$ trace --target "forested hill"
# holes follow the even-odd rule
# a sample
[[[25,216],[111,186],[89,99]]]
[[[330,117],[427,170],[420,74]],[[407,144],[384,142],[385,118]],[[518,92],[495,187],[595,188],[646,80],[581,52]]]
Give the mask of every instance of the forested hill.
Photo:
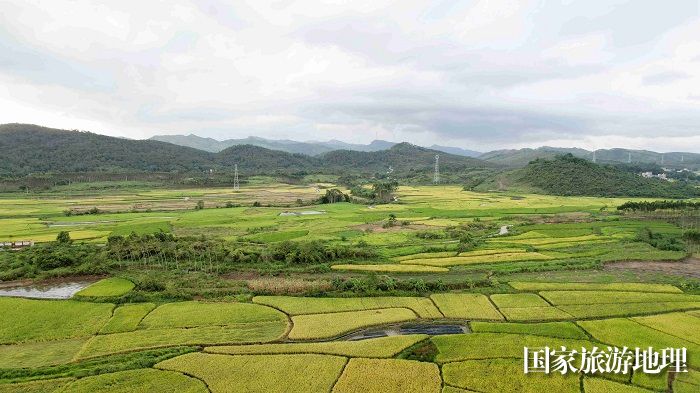
[[[586,160],[569,154],[557,156],[551,160],[543,159],[538,159],[529,163],[526,167],[500,175],[493,181],[482,184],[478,188],[503,189],[537,192],[558,195],[593,196],[600,196],[613,197],[617,196],[675,198],[691,197],[700,195],[700,190],[681,182],[669,182],[658,179],[647,179],[633,173],[627,172],[613,166],[596,164]]]
[[[596,162],[602,164],[630,164],[634,165],[647,164],[654,164],[671,168],[679,168],[700,169],[700,154],[685,152],[676,152],[660,153],[651,151],[614,148],[596,150]],[[577,148],[562,148],[545,146],[534,149],[530,148],[503,150],[496,150],[479,155],[478,158],[486,161],[512,167],[523,167],[535,159],[551,159],[558,155],[568,154],[591,161],[593,160],[593,151]]]
[[[0,172],[4,174],[24,175],[30,173],[57,172],[75,172],[129,170],[153,171],[158,172],[207,170],[213,166],[211,154],[199,150],[156,141],[133,140],[117,138],[86,132],[60,130],[25,124],[0,124]]]
[[[314,157],[301,154],[295,154],[249,145],[237,145],[215,153],[153,140],[132,140],[112,137],[86,132],[60,130],[25,124],[0,124],[0,174],[18,176],[34,173],[99,172],[186,172],[231,171],[237,163],[243,174],[322,173],[343,175],[352,174],[384,174],[390,171],[396,175],[413,176],[420,173],[424,176],[432,172],[435,154],[440,154],[441,167],[446,171],[464,171],[471,168],[492,167],[494,166],[472,158],[453,155],[404,143],[395,145],[389,149],[375,152],[364,152],[341,150]]]
[[[301,154],[294,154],[251,145],[235,145],[213,155],[216,163],[221,168],[232,168],[237,164],[241,169],[248,173],[265,173],[269,174],[280,173],[317,172],[318,166],[318,160],[314,157]]]
[[[492,168],[496,166],[477,159],[450,154],[406,143],[399,143],[389,149],[373,152],[364,152],[345,150],[338,150],[323,154],[319,158],[323,161],[323,165],[340,168],[345,167],[356,168],[363,168],[368,171],[377,172],[393,170],[398,173],[407,173],[413,171],[433,171],[435,162],[435,156],[439,155],[439,165],[442,172],[446,174],[456,171],[462,171],[469,168]]]

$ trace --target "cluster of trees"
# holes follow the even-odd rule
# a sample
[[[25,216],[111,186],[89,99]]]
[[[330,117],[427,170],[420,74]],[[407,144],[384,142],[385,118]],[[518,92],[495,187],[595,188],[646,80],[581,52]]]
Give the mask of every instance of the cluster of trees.
[[[658,210],[671,210],[694,209],[700,209],[700,202],[696,202],[680,200],[663,200],[661,201],[629,201],[617,207],[617,210],[624,211],[628,210],[637,211],[652,212]]]
[[[643,228],[638,231],[635,240],[647,243],[657,249],[671,251],[685,251],[686,247],[681,238],[681,237],[673,234],[659,233],[652,232],[649,228]]]
[[[700,195],[700,190],[682,182],[669,182],[657,179],[647,179],[633,173],[626,172],[613,166],[596,164],[581,158],[577,158],[570,154],[558,156],[551,160],[539,159],[530,162],[526,167],[515,172],[511,180],[518,184],[536,188],[548,194],[575,196],[579,195],[611,197],[622,196],[657,197],[686,198]]]
[[[319,198],[318,202],[322,204],[328,204],[340,202],[350,202],[350,196],[335,188],[326,190],[326,194]]]
[[[318,241],[302,242],[289,241],[262,246],[256,245],[243,245],[218,239],[211,239],[203,237],[176,237],[171,234],[161,232],[153,234],[121,236],[112,236],[107,239],[106,251],[111,259],[119,261],[140,261],[146,264],[154,264],[179,268],[182,264],[199,266],[209,270],[223,268],[241,264],[276,263],[299,265],[325,263],[340,259],[363,259],[375,257],[375,252],[370,248],[362,244],[356,246],[344,245],[329,245]]]
[[[477,221],[472,223],[462,224],[458,226],[450,226],[441,231],[420,231],[416,233],[416,236],[423,239],[455,239],[459,241],[457,249],[457,252],[466,252],[474,249],[484,243],[484,237],[496,229],[493,225]]]
[[[254,268],[295,266],[321,264],[338,260],[369,259],[377,256],[376,252],[365,244],[349,245],[327,244],[318,241],[300,242],[289,241],[265,245],[245,244],[203,237],[176,237],[171,234],[161,232],[152,234],[121,236],[110,236],[104,247],[85,243],[73,243],[66,232],[62,232],[55,242],[41,244],[15,252],[0,252],[0,281],[34,276],[51,271],[53,275],[90,274],[106,273],[111,268],[129,265],[167,269],[219,272],[229,271],[238,265],[247,265]]]

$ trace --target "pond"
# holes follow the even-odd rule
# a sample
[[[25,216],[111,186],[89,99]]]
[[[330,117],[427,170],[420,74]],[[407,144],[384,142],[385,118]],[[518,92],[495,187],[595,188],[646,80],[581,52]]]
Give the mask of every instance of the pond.
[[[69,299],[76,293],[94,282],[90,281],[81,281],[79,282],[68,282],[45,284],[39,284],[21,285],[9,287],[0,287],[0,296],[9,297],[37,298],[42,299]]]
[[[435,335],[457,334],[472,333],[466,324],[448,323],[406,323],[404,324],[394,325],[377,328],[369,328],[351,334],[342,338],[343,340],[354,341],[387,336],[420,334]]]

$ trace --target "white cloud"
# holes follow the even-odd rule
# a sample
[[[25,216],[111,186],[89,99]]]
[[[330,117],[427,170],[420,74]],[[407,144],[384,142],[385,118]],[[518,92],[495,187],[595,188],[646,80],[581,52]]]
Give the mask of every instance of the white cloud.
[[[141,138],[160,133],[197,133],[204,136],[227,137],[261,136],[300,139],[337,139],[364,143],[376,137],[425,144],[453,144],[482,150],[525,145],[561,144],[602,147],[679,148],[700,151],[700,110],[697,97],[700,90],[700,29],[697,1],[676,1],[673,8],[661,3],[625,1],[604,2],[478,1],[222,1],[212,0],[159,2],[27,1],[11,1],[0,3],[0,122],[26,122]]]

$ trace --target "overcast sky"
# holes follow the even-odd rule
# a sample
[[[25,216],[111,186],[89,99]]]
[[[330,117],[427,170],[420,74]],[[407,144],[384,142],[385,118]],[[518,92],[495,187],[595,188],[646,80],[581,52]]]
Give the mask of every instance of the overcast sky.
[[[479,150],[547,145],[592,148],[622,147],[700,152],[700,0],[468,1],[265,1],[129,1],[4,1],[0,2],[0,123],[22,122],[136,138],[160,134],[194,133],[219,139],[255,136],[301,140],[338,140],[367,143],[375,138],[429,145],[452,145]]]

